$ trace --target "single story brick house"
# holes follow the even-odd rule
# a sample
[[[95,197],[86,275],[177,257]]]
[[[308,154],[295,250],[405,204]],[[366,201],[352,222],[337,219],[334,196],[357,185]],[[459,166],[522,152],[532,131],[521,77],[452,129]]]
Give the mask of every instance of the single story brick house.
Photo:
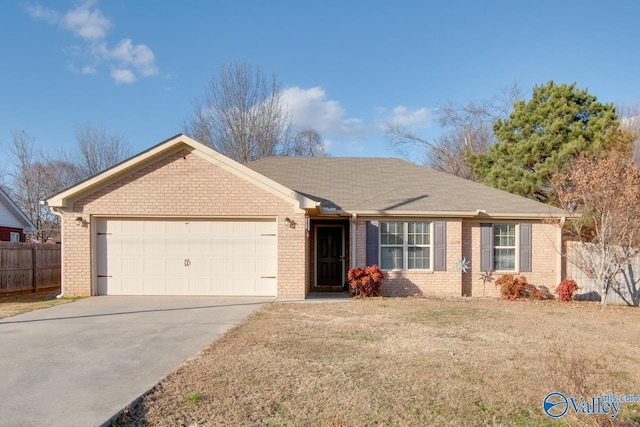
[[[36,231],[37,229],[30,219],[26,216],[6,192],[0,189],[0,241],[17,242],[25,242],[27,233]]]
[[[46,202],[62,218],[63,264],[63,292],[66,296],[115,294],[152,295],[260,295],[303,300],[311,291],[342,290],[349,267],[377,264],[387,273],[382,292],[387,295],[489,296],[499,294],[492,284],[482,282],[481,272],[524,274],[532,284],[555,287],[561,279],[561,230],[547,219],[563,219],[565,211],[408,162],[391,158],[273,157],[242,165],[181,133],[121,163],[49,198]],[[469,268],[462,272],[463,259]]]

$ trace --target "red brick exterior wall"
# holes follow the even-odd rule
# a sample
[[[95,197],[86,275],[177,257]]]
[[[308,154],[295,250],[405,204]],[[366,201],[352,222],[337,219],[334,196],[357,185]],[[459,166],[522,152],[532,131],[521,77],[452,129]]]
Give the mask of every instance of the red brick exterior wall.
[[[20,242],[25,242],[25,236],[22,229],[18,228],[15,228],[0,226],[0,241],[10,241],[10,235],[13,231],[20,234]]]

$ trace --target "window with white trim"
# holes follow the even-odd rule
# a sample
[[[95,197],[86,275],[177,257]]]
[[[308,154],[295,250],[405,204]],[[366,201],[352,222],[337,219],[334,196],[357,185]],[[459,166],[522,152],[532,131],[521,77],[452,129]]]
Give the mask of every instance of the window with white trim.
[[[416,269],[425,270],[431,269],[431,222],[380,222],[380,267],[384,270],[412,270]]]
[[[493,224],[493,252],[494,270],[499,271],[516,271],[516,224]]]
[[[10,232],[10,242],[20,242],[20,233],[16,232]]]

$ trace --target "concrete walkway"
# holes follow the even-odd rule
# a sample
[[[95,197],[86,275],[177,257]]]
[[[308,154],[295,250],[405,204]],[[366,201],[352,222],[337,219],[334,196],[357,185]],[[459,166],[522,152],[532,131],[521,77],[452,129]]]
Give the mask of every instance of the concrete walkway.
[[[74,427],[99,426],[136,398],[148,390],[185,360],[272,298],[188,297],[104,297],[89,298],[0,320],[0,426],[65,426]]]

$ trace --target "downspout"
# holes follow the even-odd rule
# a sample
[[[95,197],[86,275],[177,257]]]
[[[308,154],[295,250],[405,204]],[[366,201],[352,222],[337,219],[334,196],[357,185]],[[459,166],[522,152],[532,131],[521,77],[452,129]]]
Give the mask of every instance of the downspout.
[[[564,272],[563,254],[562,232],[567,217],[561,217],[559,226],[557,230],[557,244],[559,245],[559,249],[557,252],[557,278],[556,283],[560,283],[563,279]]]
[[[61,226],[60,225],[61,239],[61,251],[60,253],[61,257],[61,261],[60,265],[61,269],[61,275],[60,294],[55,298],[63,298],[64,294],[63,292],[64,288],[62,282],[62,278],[64,278],[64,237],[62,233],[64,229],[63,222],[63,213],[59,210],[55,208],[50,208],[51,213],[52,213],[60,218],[60,222]]]
[[[350,264],[351,264],[350,268],[356,268],[357,246],[357,237],[356,233],[357,227],[357,214],[353,213],[351,220],[351,241],[352,239],[351,246],[351,255]]]

